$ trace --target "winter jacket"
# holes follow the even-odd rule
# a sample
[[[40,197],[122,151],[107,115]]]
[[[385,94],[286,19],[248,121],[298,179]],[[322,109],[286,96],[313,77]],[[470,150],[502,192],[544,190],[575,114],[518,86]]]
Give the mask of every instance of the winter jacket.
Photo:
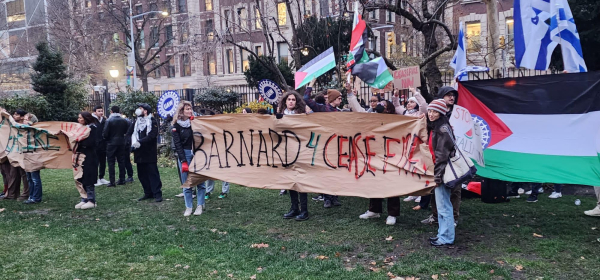
[[[445,87],[440,88],[437,95],[436,96],[437,99],[443,99],[444,96],[450,92],[454,92],[455,96],[455,103],[453,104],[457,104],[459,96],[458,95],[458,91],[454,88],[449,86],[445,86]],[[449,105],[448,108],[449,108],[448,112],[446,116],[447,116],[449,119],[451,115],[453,110],[453,105]]]
[[[97,142],[97,150],[100,151],[106,151],[106,149],[107,143],[103,136],[103,132],[107,122],[107,120],[105,117],[99,118],[95,118],[99,121],[96,125],[97,129],[96,130],[97,138],[96,136]]]
[[[78,142],[76,152],[76,156],[78,157],[85,154],[85,158],[82,164],[83,174],[82,178],[78,179],[85,187],[94,185],[97,181],[98,177],[98,159],[96,154],[98,129],[93,123],[90,127],[90,132],[87,138],[82,140]]]
[[[126,141],[125,136],[129,129],[129,125],[127,120],[120,116],[114,116],[110,117],[106,123],[102,133],[103,138],[107,141],[107,145],[125,145]]]
[[[400,98],[395,96],[392,96],[392,102],[396,109],[396,114],[404,115],[408,116],[419,117],[421,113],[426,115],[427,114],[427,110],[428,104],[420,92],[417,91],[413,96],[417,99],[417,103],[419,107],[419,109],[420,110],[409,113],[404,113],[406,112],[406,108],[400,104]]]
[[[435,158],[434,167],[434,178],[435,182],[439,185],[443,183],[443,178],[445,171],[447,165],[450,158],[454,156],[455,152],[454,138],[453,134],[452,129],[448,122],[444,120],[439,120],[442,122],[436,126],[432,131],[430,135]]]
[[[176,123],[172,128],[172,137],[178,157],[182,162],[187,162],[184,150],[192,150],[193,142],[193,132],[191,126],[186,128]]]
[[[134,163],[157,163],[157,146],[158,126],[158,122],[152,116],[151,121],[151,131],[147,135],[147,130],[140,131],[134,131],[136,125],[131,125],[127,134],[132,135],[137,132],[140,145],[140,147],[134,150]]]
[[[313,112],[336,112],[340,110],[334,107],[329,104],[319,104],[314,101],[310,96],[312,91],[312,87],[307,87],[303,98],[306,104],[310,107]]]
[[[347,96],[348,104],[352,112],[359,112],[376,113],[376,112],[373,108],[365,109],[361,106],[357,99],[356,95],[349,93]]]

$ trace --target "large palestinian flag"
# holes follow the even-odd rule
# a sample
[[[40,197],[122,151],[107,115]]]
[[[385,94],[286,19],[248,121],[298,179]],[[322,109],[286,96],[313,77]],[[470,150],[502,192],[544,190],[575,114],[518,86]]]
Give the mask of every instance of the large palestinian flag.
[[[568,74],[463,82],[459,84],[458,104],[471,112],[473,119],[482,127],[484,147],[485,167],[478,167],[478,175],[485,177],[508,181],[577,184],[600,186],[600,72]]]

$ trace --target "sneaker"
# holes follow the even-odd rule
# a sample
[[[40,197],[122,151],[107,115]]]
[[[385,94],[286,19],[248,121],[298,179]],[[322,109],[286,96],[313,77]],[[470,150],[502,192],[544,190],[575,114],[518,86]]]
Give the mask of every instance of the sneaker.
[[[201,215],[203,212],[203,207],[204,207],[203,205],[199,205],[198,207],[197,205],[196,211],[195,209],[194,215],[197,216]]]
[[[180,197],[178,198],[184,197],[184,193],[181,193],[174,196],[178,197]]]
[[[125,185],[126,183],[126,181],[124,180],[118,180],[120,181],[116,181],[118,182],[115,184],[120,186],[121,185]]]
[[[600,205],[591,210],[585,211],[584,214],[589,216],[600,217]]]
[[[434,215],[430,215],[427,219],[421,221],[422,224],[432,224],[436,223],[436,221],[433,216]]]
[[[186,208],[185,212],[184,213],[184,217],[187,217],[191,215],[193,210],[193,208]]]
[[[24,200],[24,204],[35,204],[40,203],[40,201],[36,201],[32,199],[29,199],[25,201]]]
[[[98,182],[93,185],[96,187],[103,185],[100,179],[96,181]]]
[[[418,198],[417,197],[417,196],[409,196],[402,201],[407,202],[412,201]]]
[[[131,183],[135,182],[133,181],[135,180],[131,177],[128,177],[125,181],[126,184]]]
[[[281,196],[287,194],[287,190],[280,190],[279,196],[280,195]]]
[[[559,192],[552,192],[552,193],[549,197],[549,198],[554,199],[561,198],[562,196],[563,195]]]
[[[311,198],[313,199],[311,200],[316,201],[324,201],[324,197],[321,195],[319,195]]]
[[[332,201],[333,206],[340,206],[342,205],[340,201],[339,201],[337,197],[334,197]]]
[[[222,193],[217,197],[220,199],[226,198],[228,194],[226,193]]]
[[[75,209],[81,209],[81,206],[85,204],[85,202],[81,202],[75,205]]]
[[[508,193],[507,198],[512,198],[516,199],[520,198],[520,196],[517,190],[517,192],[512,192],[512,191]]]
[[[538,200],[537,195],[531,195],[527,198],[527,202],[537,202]]]
[[[1,193],[0,196],[0,198],[3,198],[5,195],[5,193]]]
[[[103,185],[109,184],[110,182],[106,180],[103,178],[98,180],[100,184],[101,183]]]
[[[538,194],[544,193],[544,190],[541,186],[538,190]],[[528,191],[524,194],[530,195],[532,194],[532,190]]]
[[[332,206],[332,202],[329,200],[325,200],[324,203],[324,208],[331,208]]]
[[[381,214],[369,211],[364,212],[366,213],[360,215],[359,218],[362,219],[379,218]]]
[[[205,200],[209,199],[210,197],[210,193],[206,193],[205,196]]]
[[[421,201],[421,196],[420,196],[416,199],[415,200],[416,203],[420,203]]]
[[[96,207],[96,203],[89,201],[88,202],[83,204],[80,209],[84,210],[87,209],[91,209]]]
[[[386,220],[386,225],[395,225],[396,221],[396,217],[392,216],[388,216]]]
[[[192,196],[192,198],[196,198],[197,197],[194,193]]]
[[[523,188],[520,188],[517,190],[518,194],[523,194],[525,192]]]

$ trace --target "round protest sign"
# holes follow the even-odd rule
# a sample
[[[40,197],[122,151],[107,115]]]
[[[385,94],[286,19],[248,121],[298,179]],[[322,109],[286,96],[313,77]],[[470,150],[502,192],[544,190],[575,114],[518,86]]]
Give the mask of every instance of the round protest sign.
[[[179,104],[180,100],[179,94],[175,91],[165,91],[160,97],[158,101],[157,110],[159,115],[164,119],[169,115],[173,116]]]
[[[281,89],[274,81],[266,79],[264,79],[258,82],[258,89],[260,93],[264,100],[272,104],[278,102],[281,97],[282,97],[283,93]]]

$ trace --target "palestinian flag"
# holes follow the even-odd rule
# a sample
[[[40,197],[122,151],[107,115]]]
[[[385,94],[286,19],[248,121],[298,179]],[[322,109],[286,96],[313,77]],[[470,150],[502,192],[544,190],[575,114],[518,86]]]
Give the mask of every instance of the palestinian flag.
[[[383,89],[391,82],[393,81],[393,76],[390,72],[385,62],[381,56],[370,61],[365,63],[357,64],[352,68],[352,74],[357,76],[363,81],[370,86],[374,88]]]
[[[297,89],[308,83],[313,79],[318,77],[322,75],[336,66],[333,46],[326,51],[314,58],[295,73],[295,89]]]
[[[470,111],[474,121],[480,125],[483,135],[484,154],[486,167],[478,167],[478,176],[515,182],[528,182],[600,185],[600,72],[587,73],[567,74],[463,82],[459,84],[458,105],[465,107]]]
[[[369,58],[365,50],[364,43],[368,41],[368,36],[366,26],[366,22],[362,19],[362,15],[359,13],[358,6],[358,1],[355,4],[354,10],[353,25],[351,37],[350,49],[346,66],[350,69],[356,64],[368,62]]]

